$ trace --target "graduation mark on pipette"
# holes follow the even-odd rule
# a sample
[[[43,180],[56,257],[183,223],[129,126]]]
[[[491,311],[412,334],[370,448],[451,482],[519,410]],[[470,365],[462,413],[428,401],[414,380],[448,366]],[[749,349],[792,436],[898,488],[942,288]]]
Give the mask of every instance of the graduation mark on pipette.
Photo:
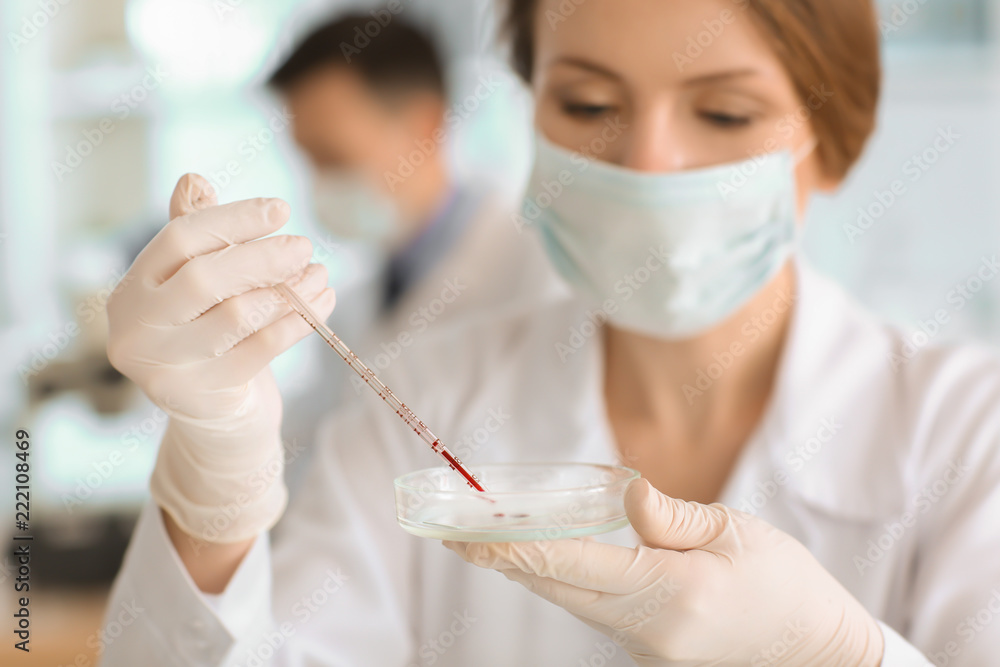
[[[315,314],[293,289],[283,282],[274,287],[297,314],[303,318],[310,326],[396,413],[407,425],[437,453],[448,462],[449,467],[463,476],[470,487],[484,493],[486,489],[480,482],[477,477],[468,471],[465,467],[413,412],[395,396],[355,354]]]

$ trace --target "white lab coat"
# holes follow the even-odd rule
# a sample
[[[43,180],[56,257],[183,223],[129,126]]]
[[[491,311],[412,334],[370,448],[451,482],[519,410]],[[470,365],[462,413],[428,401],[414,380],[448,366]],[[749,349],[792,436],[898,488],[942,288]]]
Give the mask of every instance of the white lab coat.
[[[803,542],[819,560],[881,622],[886,639],[885,667],[929,664],[920,651],[940,665],[997,665],[1000,643],[1000,361],[984,348],[927,349],[894,371],[886,356],[900,347],[902,335],[872,321],[832,284],[798,262],[799,299],[770,408],[742,453],[720,498],[726,505],[752,511]],[[325,422],[311,475],[270,546],[267,536],[259,538],[222,596],[204,596],[190,582],[165,535],[158,510],[146,507],[112,594],[111,611],[131,602],[145,610],[107,650],[105,665],[219,665],[259,665],[278,665],[538,667],[634,664],[609,639],[497,573],[466,564],[436,541],[410,536],[395,524],[392,478],[439,462],[374,396],[360,408]],[[585,308],[569,300],[546,307],[503,313],[436,336],[387,372],[387,381],[468,464],[495,461],[617,461],[603,402],[600,333],[577,338]],[[636,545],[636,534],[629,528],[604,537],[619,544]]]

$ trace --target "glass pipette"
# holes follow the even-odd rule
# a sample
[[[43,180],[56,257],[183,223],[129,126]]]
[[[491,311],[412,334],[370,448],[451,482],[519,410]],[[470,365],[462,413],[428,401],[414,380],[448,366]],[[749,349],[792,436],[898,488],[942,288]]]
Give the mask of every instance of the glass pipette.
[[[283,282],[274,287],[298,315],[302,317],[364,381],[370,387],[389,405],[411,429],[448,463],[449,467],[463,476],[470,487],[477,491],[486,492],[485,487],[479,482],[478,478],[467,470],[464,466],[415,414],[392,393],[358,357],[349,349],[333,331],[322,322],[294,290]]]

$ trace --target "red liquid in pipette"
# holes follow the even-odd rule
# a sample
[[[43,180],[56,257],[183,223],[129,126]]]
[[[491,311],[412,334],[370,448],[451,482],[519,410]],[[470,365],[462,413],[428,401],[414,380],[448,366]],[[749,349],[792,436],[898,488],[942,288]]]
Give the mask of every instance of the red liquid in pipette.
[[[484,492],[485,490],[475,477],[468,472],[460,462],[456,459],[447,451],[442,451],[441,454],[449,463],[453,469],[460,473],[467,481],[469,485],[477,491]],[[436,440],[436,443],[440,443],[440,440]]]

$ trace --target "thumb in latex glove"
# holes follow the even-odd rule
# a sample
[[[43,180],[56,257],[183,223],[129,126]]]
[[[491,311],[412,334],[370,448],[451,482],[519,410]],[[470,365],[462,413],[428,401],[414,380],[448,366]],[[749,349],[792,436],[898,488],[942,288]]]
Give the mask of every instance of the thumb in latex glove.
[[[322,318],[331,314],[335,299],[323,265],[310,264],[312,245],[305,237],[267,236],[288,222],[289,206],[278,199],[256,199],[218,206],[211,186],[199,175],[182,176],[170,203],[171,220],[142,251],[108,302],[109,331],[108,356],[114,366],[136,383],[170,418],[150,483],[153,498],[187,534],[211,542],[234,542],[247,539],[272,526],[285,507],[287,495],[282,476],[284,456],[280,435],[282,403],[268,363],[312,331],[271,287],[286,280]]]
[[[640,666],[687,665],[876,666],[882,661],[883,639],[877,622],[815,559],[802,544],[763,521],[719,504],[705,505],[677,500],[659,493],[643,478],[629,485],[624,502],[631,523],[646,545],[631,549],[588,540],[512,543],[444,543],[472,564],[497,570],[537,595],[565,609],[604,633],[627,651]]]

